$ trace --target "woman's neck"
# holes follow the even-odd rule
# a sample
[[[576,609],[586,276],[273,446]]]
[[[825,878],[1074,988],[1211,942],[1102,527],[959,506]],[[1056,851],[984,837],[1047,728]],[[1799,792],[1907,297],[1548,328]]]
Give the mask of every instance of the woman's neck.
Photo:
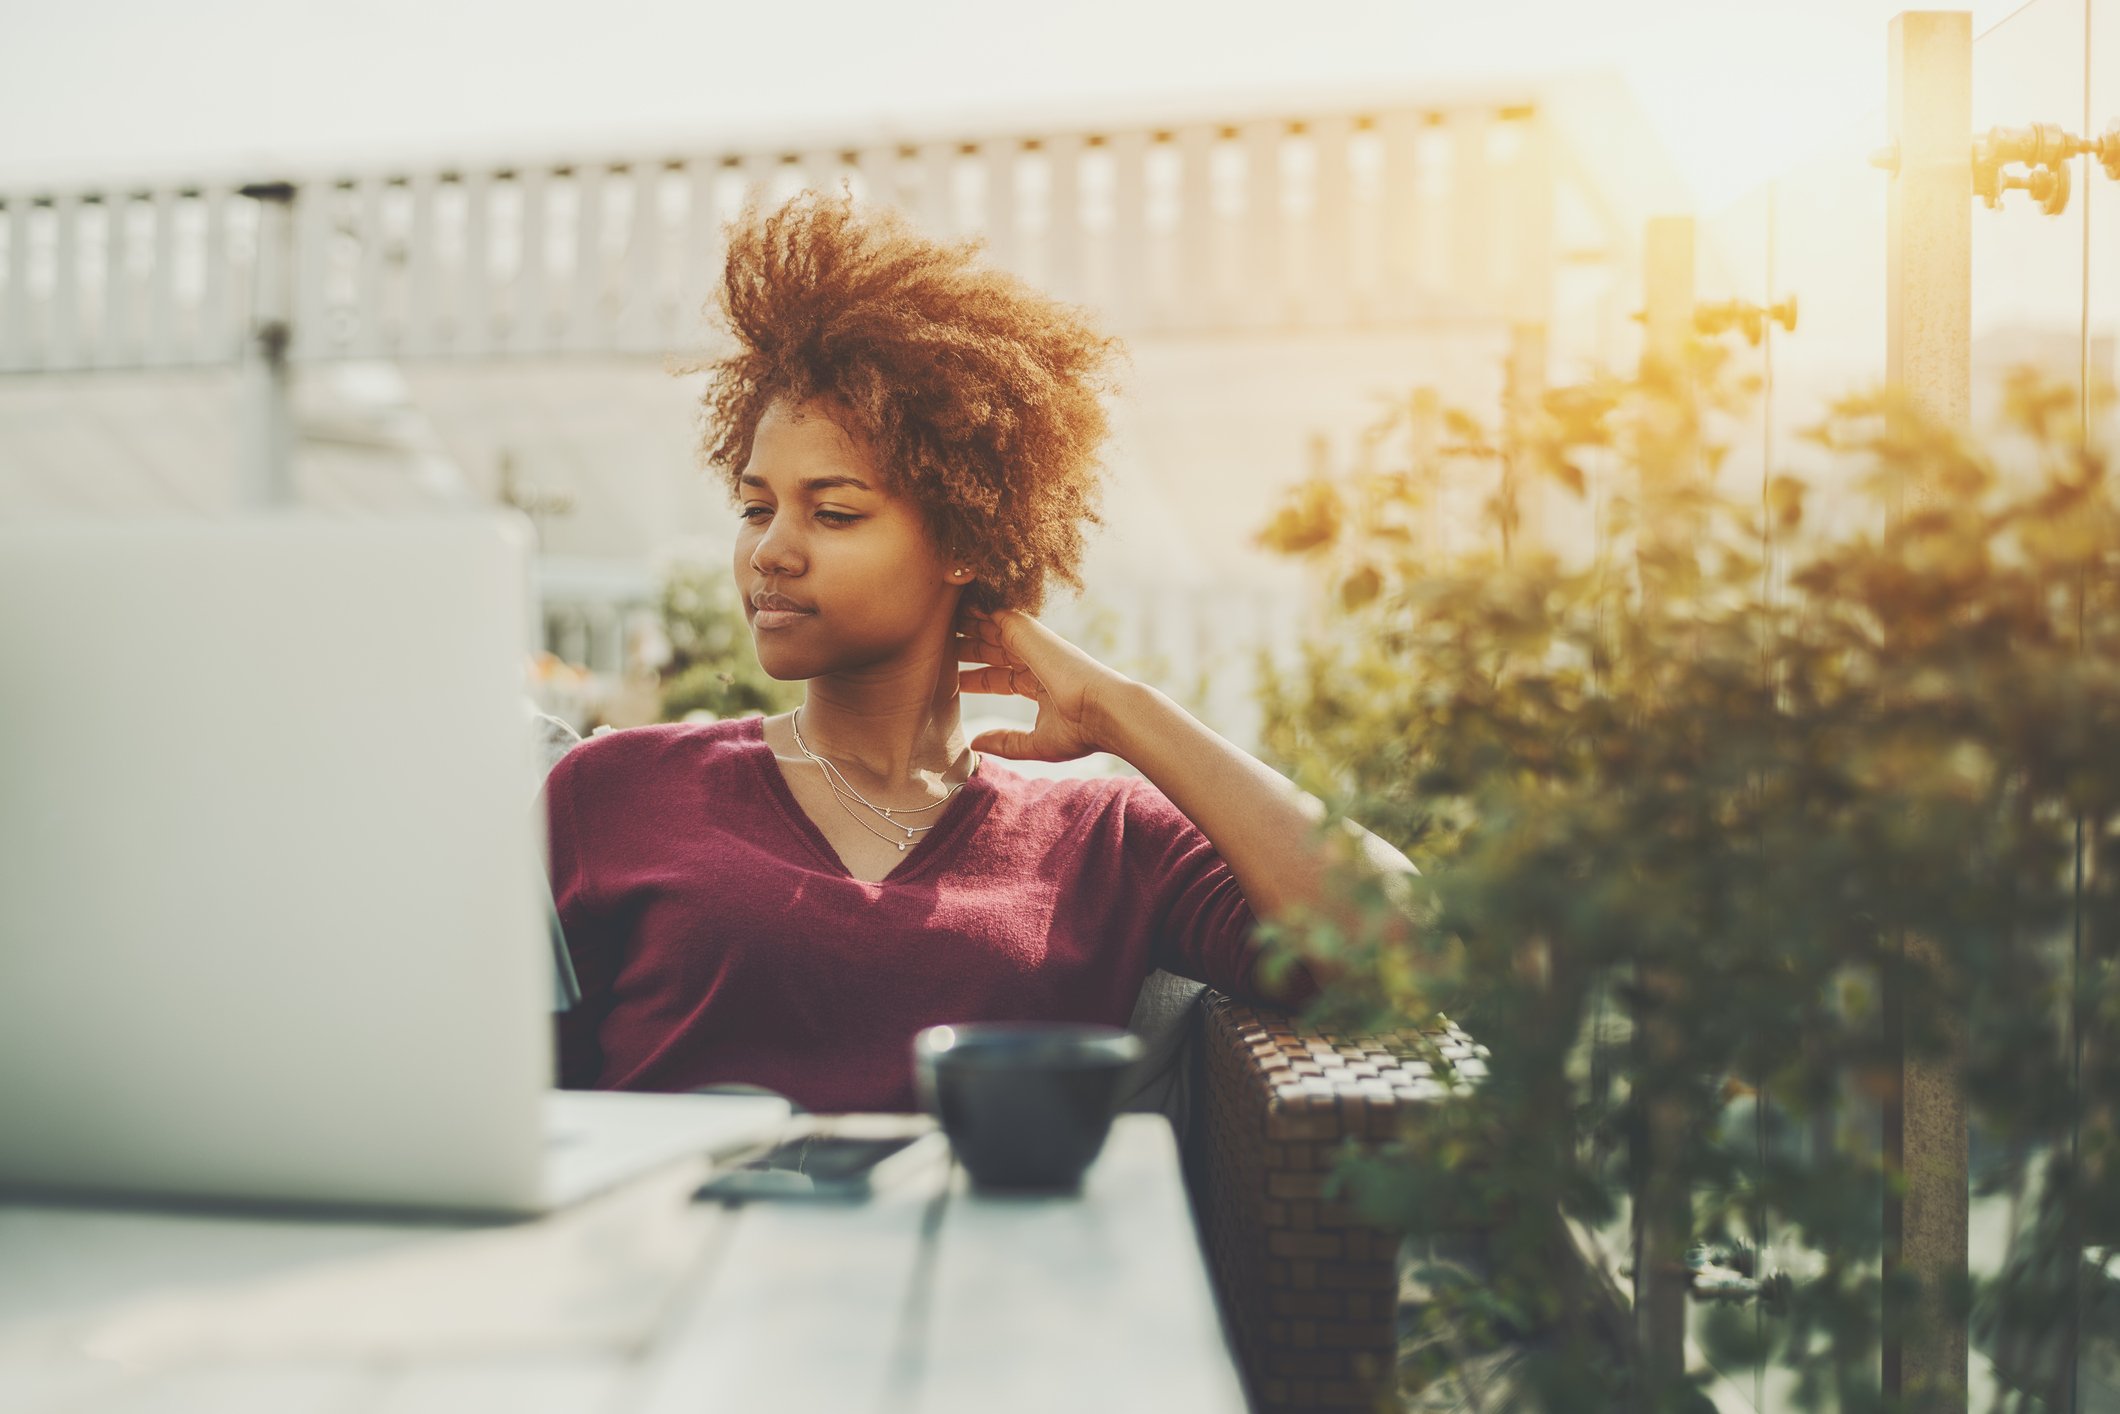
[[[947,674],[927,670],[917,674],[887,670],[879,675],[856,678],[836,675],[809,680],[804,704],[796,713],[803,744],[845,772],[857,772],[878,788],[948,786],[965,778],[972,764],[961,722],[954,662]]]

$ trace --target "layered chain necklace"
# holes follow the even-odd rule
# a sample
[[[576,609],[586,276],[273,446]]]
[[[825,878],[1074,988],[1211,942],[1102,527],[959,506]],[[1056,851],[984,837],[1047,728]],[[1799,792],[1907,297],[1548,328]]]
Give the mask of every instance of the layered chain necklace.
[[[800,708],[789,720],[798,750],[823,770],[836,800],[855,822],[874,836],[894,844],[903,853],[924,834],[938,825],[907,826],[899,821],[899,816],[918,816],[946,805],[969,780],[978,767],[978,753],[974,752],[972,767],[965,780],[951,787],[943,797],[924,806],[910,809],[896,809],[877,806],[867,800],[847,782],[834,763],[808,748],[800,727]],[[903,840],[880,832],[846,803],[848,795],[894,830],[903,834]]]

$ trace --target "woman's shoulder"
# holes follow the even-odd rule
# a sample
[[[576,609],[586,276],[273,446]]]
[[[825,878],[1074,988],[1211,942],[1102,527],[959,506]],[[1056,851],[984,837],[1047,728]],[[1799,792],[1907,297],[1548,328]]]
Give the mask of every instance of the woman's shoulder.
[[[650,724],[625,728],[601,729],[582,739],[555,764],[550,777],[554,782],[578,786],[590,782],[652,780],[672,766],[683,765],[691,774],[739,761],[745,748],[760,739],[760,719],[754,717]]]
[[[1191,822],[1152,781],[1121,765],[1068,764],[1075,769],[1032,767],[1035,773],[1011,768],[1019,763],[988,762],[981,770],[1001,766],[993,775],[1000,795],[1026,818],[1044,818],[1077,830],[1104,824],[1122,831],[1131,840],[1163,843],[1196,832]]]
[[[1087,851],[1115,848],[1140,861],[1167,861],[1206,843],[1196,826],[1151,780],[1131,771],[1030,776],[1004,767],[994,772],[998,809],[1011,839],[1044,841],[1044,848]],[[995,763],[982,764],[983,773]]]
[[[1096,765],[1021,763],[986,756],[979,767],[998,797],[1016,811],[1048,815],[1079,824],[1101,815],[1122,814],[1137,791],[1148,784],[1141,776]]]

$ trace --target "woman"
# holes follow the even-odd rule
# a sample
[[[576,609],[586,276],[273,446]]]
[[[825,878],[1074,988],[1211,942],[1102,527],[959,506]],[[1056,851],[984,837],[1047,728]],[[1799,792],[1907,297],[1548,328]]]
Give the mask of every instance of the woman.
[[[1069,308],[976,261],[976,247],[923,240],[893,216],[807,193],[734,224],[721,299],[736,349],[707,365],[705,460],[727,476],[741,519],[732,569],[762,666],[774,678],[807,683],[804,705],[785,716],[639,728],[595,737],[561,759],[547,781],[552,881],[584,999],[560,1022],[563,1085],[676,1091],[727,1082],[765,1085],[816,1111],[915,1109],[909,1041],[924,1025],[978,1020],[1049,1019],[1125,1024],[1147,973],[1157,966],[1283,1006],[1302,1002],[1317,984],[1299,968],[1276,990],[1259,975],[1254,920],[1319,900],[1328,849],[1314,839],[1320,805],[1158,693],[1102,665],[1033,618],[1050,578],[1077,585],[1085,522],[1095,522],[1108,369],[1118,350]],[[1033,726],[965,739],[958,707],[963,692],[1021,694],[1038,704]],[[1122,758],[1142,777],[1030,780],[994,758],[1063,761],[1101,750]],[[1388,845],[1353,831],[1373,868],[1410,868]]]

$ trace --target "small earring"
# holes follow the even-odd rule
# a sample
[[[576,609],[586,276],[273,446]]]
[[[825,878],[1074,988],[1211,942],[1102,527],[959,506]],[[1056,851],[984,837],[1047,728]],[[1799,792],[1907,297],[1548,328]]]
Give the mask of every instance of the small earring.
[[[968,569],[959,567],[954,573],[960,577],[967,577],[970,573]]]

